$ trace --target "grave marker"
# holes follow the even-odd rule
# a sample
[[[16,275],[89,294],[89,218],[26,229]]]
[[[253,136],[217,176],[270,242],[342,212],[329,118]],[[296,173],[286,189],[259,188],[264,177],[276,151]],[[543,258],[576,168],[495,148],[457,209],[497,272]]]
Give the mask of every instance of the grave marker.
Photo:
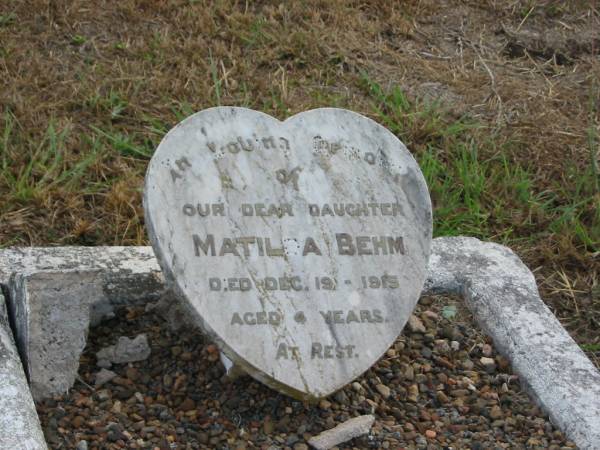
[[[281,122],[265,114],[243,108],[219,107],[199,112],[180,123],[165,136],[150,163],[146,177],[144,204],[150,239],[162,269],[194,317],[228,357],[260,381],[287,394],[302,398],[319,398],[334,392],[369,368],[397,338],[416,303],[423,287],[430,248],[432,223],[431,206],[426,184],[417,164],[403,144],[387,130],[364,116],[342,109],[318,109],[302,113]]]

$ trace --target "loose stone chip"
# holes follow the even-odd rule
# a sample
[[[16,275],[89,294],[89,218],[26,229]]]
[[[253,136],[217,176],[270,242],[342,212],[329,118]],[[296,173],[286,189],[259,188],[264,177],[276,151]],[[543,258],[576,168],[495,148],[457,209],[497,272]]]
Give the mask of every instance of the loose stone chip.
[[[368,433],[376,418],[372,415],[363,415],[348,420],[332,429],[323,432],[309,440],[308,443],[317,450],[327,450],[337,445],[357,437]]]

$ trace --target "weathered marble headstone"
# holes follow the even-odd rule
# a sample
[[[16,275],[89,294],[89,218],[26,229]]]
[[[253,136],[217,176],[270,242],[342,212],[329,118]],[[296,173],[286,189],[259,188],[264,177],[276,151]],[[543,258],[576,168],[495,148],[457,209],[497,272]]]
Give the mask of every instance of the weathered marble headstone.
[[[146,177],[144,204],[150,239],[162,269],[195,318],[229,358],[265,384],[295,397],[318,398],[332,393],[368,369],[396,339],[415,306],[424,283],[432,233],[431,205],[426,184],[417,164],[403,144],[391,132],[364,116],[342,109],[318,109],[302,113],[281,122],[265,114],[243,108],[221,107],[202,111],[181,122],[164,137],[150,163]]]

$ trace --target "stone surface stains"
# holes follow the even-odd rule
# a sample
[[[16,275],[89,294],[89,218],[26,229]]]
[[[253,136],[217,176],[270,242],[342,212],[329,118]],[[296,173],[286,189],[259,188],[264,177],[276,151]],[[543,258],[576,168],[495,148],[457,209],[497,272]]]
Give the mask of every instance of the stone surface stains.
[[[397,338],[416,303],[424,281],[431,240],[431,205],[425,181],[414,158],[392,133],[364,116],[342,109],[322,109],[305,112],[281,122],[269,116],[249,109],[224,107],[205,110],[190,117],[167,134],[151,159],[146,178],[144,204],[150,239],[163,271],[198,322],[231,360],[259,380],[287,394],[304,399],[316,399],[336,391],[369,368]]]

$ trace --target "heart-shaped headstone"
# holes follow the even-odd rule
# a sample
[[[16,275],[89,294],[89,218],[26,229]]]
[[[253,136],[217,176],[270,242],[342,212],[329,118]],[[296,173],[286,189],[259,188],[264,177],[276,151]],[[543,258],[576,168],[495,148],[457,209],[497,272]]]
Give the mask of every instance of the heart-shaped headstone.
[[[242,108],[220,107],[201,111],[180,123],[166,135],[150,162],[146,177],[144,204],[149,235],[162,269],[203,329],[212,336],[226,356],[263,383],[295,397],[310,399],[322,397],[334,392],[369,368],[397,338],[418,300],[424,282],[432,232],[431,206],[426,184],[419,167],[404,145],[391,132],[364,116],[342,109],[318,109],[298,114],[283,122],[262,113]]]

